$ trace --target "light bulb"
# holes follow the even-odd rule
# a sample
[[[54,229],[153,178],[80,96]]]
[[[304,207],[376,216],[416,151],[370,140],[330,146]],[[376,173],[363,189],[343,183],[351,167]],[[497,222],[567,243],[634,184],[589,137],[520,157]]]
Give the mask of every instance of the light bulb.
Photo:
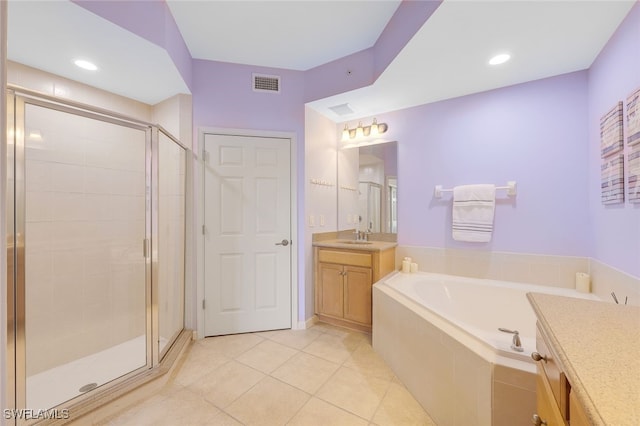
[[[510,55],[507,53],[502,53],[504,54],[499,54],[491,58],[489,62],[490,65],[497,65],[502,64],[506,62],[510,59]]]
[[[95,64],[89,61],[81,59],[78,59],[74,61],[75,65],[83,69],[91,71],[96,71],[98,68]]]
[[[360,138],[364,137],[364,130],[361,122],[360,122],[356,130],[356,134],[355,136],[356,138]]]
[[[350,138],[350,132],[348,127],[349,126],[345,124],[344,131],[343,129],[342,136],[342,141],[348,141]]]
[[[379,134],[379,130],[376,118],[374,118],[370,130],[370,136],[378,136]]]

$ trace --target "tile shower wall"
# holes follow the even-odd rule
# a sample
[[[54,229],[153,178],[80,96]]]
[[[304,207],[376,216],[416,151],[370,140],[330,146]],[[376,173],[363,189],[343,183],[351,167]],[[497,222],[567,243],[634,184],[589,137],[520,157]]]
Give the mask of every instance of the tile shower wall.
[[[145,334],[145,270],[141,243],[145,235],[145,135],[143,131],[126,128],[27,104],[25,137],[26,175],[26,256],[27,376]]]

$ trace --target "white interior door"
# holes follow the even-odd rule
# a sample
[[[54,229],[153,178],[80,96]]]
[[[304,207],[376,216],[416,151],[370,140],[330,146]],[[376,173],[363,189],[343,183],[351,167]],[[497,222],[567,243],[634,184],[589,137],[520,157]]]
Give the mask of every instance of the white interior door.
[[[204,140],[204,262],[204,308],[205,336],[287,328],[291,328],[291,248],[290,139],[206,134]]]

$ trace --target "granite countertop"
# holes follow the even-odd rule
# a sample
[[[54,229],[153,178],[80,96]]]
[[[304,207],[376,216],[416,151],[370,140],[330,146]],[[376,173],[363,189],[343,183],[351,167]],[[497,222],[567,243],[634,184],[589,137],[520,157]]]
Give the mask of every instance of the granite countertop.
[[[640,307],[535,293],[529,293],[527,296],[538,318],[539,324],[556,354],[577,399],[584,408],[586,414],[593,425],[640,425]]]
[[[365,251],[383,251],[397,246],[397,242],[375,241],[358,241],[346,239],[333,239],[313,242],[313,247],[320,247],[335,248],[356,250]]]

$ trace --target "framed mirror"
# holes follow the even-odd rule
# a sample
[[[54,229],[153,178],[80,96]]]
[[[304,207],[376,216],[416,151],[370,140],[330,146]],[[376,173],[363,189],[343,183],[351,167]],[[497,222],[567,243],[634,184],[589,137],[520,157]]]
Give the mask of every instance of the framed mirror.
[[[338,150],[338,213],[338,231],[354,229],[376,233],[397,233],[397,141],[350,148]]]

